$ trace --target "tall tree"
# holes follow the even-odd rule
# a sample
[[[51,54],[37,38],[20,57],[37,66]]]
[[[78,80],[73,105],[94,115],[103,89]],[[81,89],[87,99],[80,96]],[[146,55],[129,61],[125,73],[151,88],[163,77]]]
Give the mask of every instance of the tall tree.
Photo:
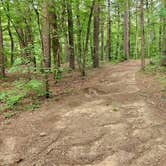
[[[70,56],[69,63],[71,64],[69,64],[71,69],[75,69],[75,62],[74,47],[74,39],[73,24],[73,19],[72,4],[72,0],[68,0],[67,3],[68,20],[68,25],[69,41],[70,52]]]
[[[91,5],[90,12],[88,20],[88,23],[86,33],[85,44],[83,56],[82,72],[82,76],[85,76],[86,74],[86,70],[85,72],[86,68],[86,60],[88,51],[88,47],[90,32],[90,30],[92,18],[95,4],[95,0],[93,0]]]
[[[141,0],[140,5],[141,13],[140,17],[141,23],[141,67],[144,71],[145,65],[145,57],[144,52],[145,46],[144,42],[145,44],[144,30],[144,0]]]
[[[135,59],[139,58],[138,57],[138,4],[139,6],[138,1],[136,1],[136,13],[134,14],[136,14],[135,18],[136,16],[136,20],[135,33],[135,50],[134,55],[135,53]]]
[[[104,33],[104,22],[105,21],[101,20],[101,58],[102,62],[104,59],[104,36],[105,38]]]
[[[125,6],[124,19],[124,55],[125,59],[129,60],[129,11],[128,13],[129,7],[129,1],[128,0],[125,2]]]
[[[117,5],[117,37],[116,50],[116,56],[117,60],[119,57],[119,53],[120,49],[119,51],[120,47],[119,49],[120,43],[120,7],[118,3]]]
[[[3,77],[5,77],[5,59],[3,49],[3,38],[2,23],[1,14],[2,14],[0,10],[0,75]]]
[[[43,51],[43,66],[45,70],[44,69],[45,75],[45,94],[46,98],[49,98],[49,87],[48,74],[49,69],[50,71],[51,63],[51,58],[50,41],[50,20],[49,13],[50,15],[49,10],[50,10],[49,8],[50,6],[47,0],[44,0],[42,4],[42,35]]]
[[[77,26],[78,30],[77,33],[77,37],[78,51],[78,62],[79,68],[81,71],[81,65],[82,51],[82,43],[81,45],[82,37],[82,32],[80,20],[80,2],[81,1],[77,0],[76,6],[77,14],[76,12],[77,18]]]
[[[50,29],[49,14],[49,6],[47,0],[44,0],[42,6],[42,39],[43,43],[42,41],[43,45],[43,63],[45,68],[50,68],[51,66],[51,61],[50,46]]]
[[[107,24],[108,22],[107,29],[107,53],[108,59],[110,62],[111,58],[111,2],[112,1],[108,0],[108,17]]]
[[[61,64],[60,55],[60,43],[58,33],[58,27],[57,23],[58,25],[57,21],[58,23],[57,16],[57,12],[55,8],[53,1],[50,7],[50,25],[51,31],[52,37],[51,35],[52,45],[53,57],[54,65],[57,70],[58,66],[59,68]]]
[[[10,39],[10,45],[11,49],[10,54],[11,54],[10,59],[10,64],[13,65],[14,61],[14,40],[11,28],[11,19],[10,12],[9,1],[6,1],[6,9],[4,6],[4,10],[6,14],[7,18],[7,23],[8,21],[7,26],[8,32]],[[3,5],[5,5],[4,3]]]
[[[164,66],[166,66],[166,32],[165,34],[166,30],[166,11],[163,15],[163,33],[162,48],[162,55],[163,55],[161,64]],[[162,0],[162,4],[164,8],[165,12],[166,10],[166,1],[164,0]]]
[[[93,40],[94,46],[93,61],[93,67],[96,68],[99,66],[99,13],[100,11],[99,0],[95,0],[98,2],[95,3],[94,10],[94,29]]]

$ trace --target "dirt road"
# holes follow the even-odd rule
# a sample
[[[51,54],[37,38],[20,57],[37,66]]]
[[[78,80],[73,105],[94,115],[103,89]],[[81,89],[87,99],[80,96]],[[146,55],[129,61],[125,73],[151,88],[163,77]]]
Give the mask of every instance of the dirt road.
[[[11,166],[15,165],[22,166],[166,166],[166,123],[165,118],[158,116],[156,108],[148,103],[142,95],[140,95],[140,90],[136,82],[135,75],[139,69],[139,65],[138,61],[131,61],[115,65],[106,65],[101,69],[94,71],[90,80],[82,90],[57,102],[52,99],[42,104],[38,111],[23,113],[15,119],[11,119],[6,122],[2,122],[0,126],[0,166]]]

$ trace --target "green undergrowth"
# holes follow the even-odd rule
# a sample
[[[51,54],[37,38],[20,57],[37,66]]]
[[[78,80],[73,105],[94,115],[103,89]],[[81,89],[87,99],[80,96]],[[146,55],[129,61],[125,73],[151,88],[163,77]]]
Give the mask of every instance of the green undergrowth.
[[[41,81],[34,79],[29,81],[25,80],[13,81],[15,82],[11,83],[10,88],[6,89],[0,91],[0,112],[5,116],[3,117],[8,118],[14,116],[17,112],[28,109],[29,110],[33,110],[37,108],[39,104],[39,97],[43,96],[45,92],[44,89],[44,83]],[[5,83],[1,85],[6,87],[7,85],[7,83]]]
[[[160,60],[159,58],[155,58],[151,60],[150,64],[148,64],[145,68],[145,72],[146,74],[150,74],[154,76],[162,85],[166,86],[166,66],[161,66],[160,64]]]

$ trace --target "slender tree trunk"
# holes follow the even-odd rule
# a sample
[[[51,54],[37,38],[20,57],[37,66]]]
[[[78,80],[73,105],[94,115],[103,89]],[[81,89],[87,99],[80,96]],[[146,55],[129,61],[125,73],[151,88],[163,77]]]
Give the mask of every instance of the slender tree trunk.
[[[96,68],[99,66],[99,9],[100,11],[99,7],[100,9],[99,5],[99,1],[97,0],[97,3],[95,4],[94,11],[94,30],[93,39],[94,43],[92,44],[94,44],[94,48],[93,61],[93,67]]]
[[[95,2],[95,0],[93,0],[92,3],[90,11],[90,13],[88,21],[87,29],[85,43],[84,51],[83,58],[82,72],[82,76],[85,76],[86,74],[85,67],[86,69],[86,60],[88,51],[88,47],[90,32],[91,22],[94,8]]]
[[[66,12],[66,0],[62,0],[62,6],[61,4],[62,8],[62,12],[61,13],[62,17],[61,18],[62,22],[62,26],[64,37],[64,49],[63,47],[64,52],[65,62],[69,62],[69,48],[68,37],[67,28],[66,21],[67,23],[66,18],[67,17],[65,17],[67,13]]]
[[[7,25],[8,29],[8,33],[10,38],[10,43],[11,47],[10,51],[11,49],[10,54],[10,64],[13,65],[14,61],[14,41],[13,36],[11,30],[10,20],[8,20],[8,27]]]
[[[94,53],[94,44],[93,35],[91,35],[92,34],[94,33],[92,32],[90,32],[90,37],[90,41],[89,48],[92,61],[93,63]]]
[[[103,62],[104,58],[104,21],[102,21],[101,26],[101,59]]]
[[[50,46],[50,26],[49,13],[48,9],[49,11],[49,6],[47,0],[44,0],[42,4],[42,17],[43,15],[42,22],[42,35],[43,51],[43,65],[45,69],[44,71],[45,73],[45,94],[46,98],[49,98],[50,94],[49,93],[49,88],[48,71],[50,70],[51,64]]]
[[[160,16],[160,21],[159,34],[159,46],[158,44],[159,48],[159,55],[163,54],[162,53],[162,18]]]
[[[3,49],[3,36],[2,29],[1,14],[1,10],[0,12],[0,75],[3,77],[5,77],[5,59]]]
[[[165,34],[166,30],[166,18],[164,15],[163,17],[163,31],[162,46],[162,55],[161,64],[162,66],[166,66],[166,32]],[[166,9],[166,1],[164,0],[162,0],[162,3],[165,9]]]
[[[163,54],[165,57],[166,60],[166,32],[165,34],[166,30],[166,17],[164,17],[163,22],[163,33],[164,31],[163,40]],[[166,9],[166,1],[163,0],[164,4],[164,8]]]
[[[128,52],[129,56],[128,54],[128,60],[130,57],[131,43],[131,37],[130,39],[131,33],[131,16],[130,5],[131,1],[129,0],[128,1],[128,19],[129,17],[128,26]]]
[[[43,42],[42,37],[41,25],[40,21],[40,17],[38,9],[35,7],[34,0],[32,0],[32,4],[34,11],[36,15],[37,21],[38,30],[40,37],[39,36],[40,42],[42,53],[44,52]],[[40,67],[43,68],[43,61],[40,62]],[[42,59],[42,58],[41,57],[41,59]]]
[[[147,18],[147,57],[150,57],[150,39],[149,41],[150,36],[149,29],[150,22],[149,13],[150,15],[149,10],[149,0],[146,0],[146,4]]]
[[[107,35],[107,52],[108,60],[111,61],[111,15],[110,10],[111,6],[111,2],[112,1],[108,0],[108,20]]]
[[[25,22],[26,24],[26,47],[28,47],[28,52],[27,54],[30,62],[33,62],[33,65],[36,70],[36,58],[34,54],[34,48],[35,50],[34,45],[34,43],[32,30],[31,23],[32,19],[31,21],[30,15],[29,16]],[[30,11],[28,12],[30,13]]]
[[[52,4],[51,8],[53,11],[50,12],[50,22],[52,34],[52,39],[51,37],[52,43],[53,56],[54,64],[55,68],[59,68],[61,64],[60,59],[60,52],[59,54],[60,50],[60,43],[59,41],[57,29],[58,29],[57,22],[57,15],[55,10],[53,10],[54,8],[54,7]]]
[[[43,50],[43,63],[45,68],[50,68],[51,66],[51,62],[50,47],[50,25],[49,18],[48,5],[46,1],[47,0],[45,0],[42,5],[42,16],[43,14],[42,23],[42,34]]]
[[[7,14],[8,23],[7,27],[9,36],[10,38],[10,44],[11,48],[10,51],[11,49],[10,54],[10,64],[13,65],[14,61],[14,42],[13,35],[11,29],[11,20],[9,12],[10,12],[9,5],[8,1],[6,4],[6,11],[7,9],[6,13],[7,12],[6,16]]]
[[[138,57],[138,0],[136,3],[136,27],[135,32],[136,30],[135,34],[136,32],[135,39],[135,59],[139,58]]]
[[[128,0],[127,0],[125,8],[124,19],[124,55],[125,59],[129,60],[129,17],[128,8],[129,4],[128,6]]]
[[[69,39],[70,55],[69,63],[70,63],[69,65],[71,69],[75,69],[75,62],[74,47],[74,40],[73,25],[73,20],[72,5],[72,1],[70,0],[66,2],[68,3],[67,4],[68,20],[68,27]]]
[[[77,36],[78,50],[78,65],[81,72],[81,65],[82,51],[82,46],[81,42],[82,38],[82,33],[80,19],[80,15],[79,10],[80,12],[80,6],[79,8],[80,4],[80,1],[77,1],[77,6],[76,4],[77,12],[77,28],[78,26]]]
[[[144,0],[141,0],[140,9],[141,7],[141,18],[140,16],[141,20],[141,67],[143,71],[145,67],[145,60],[144,49],[145,45],[144,47],[145,40],[144,35]]]
[[[117,26],[117,37],[116,50],[116,59],[120,58],[119,57],[119,53],[120,39],[120,13],[119,9],[120,11],[119,7],[120,8],[118,4],[117,11],[117,15],[118,19]]]

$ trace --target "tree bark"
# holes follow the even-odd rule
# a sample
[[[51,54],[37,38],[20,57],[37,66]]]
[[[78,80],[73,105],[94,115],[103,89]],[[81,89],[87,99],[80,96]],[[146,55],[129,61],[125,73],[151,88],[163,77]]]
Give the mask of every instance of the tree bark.
[[[102,21],[101,26],[101,59],[103,62],[104,58],[104,21]]]
[[[51,66],[51,62],[50,47],[50,29],[49,14],[48,9],[49,7],[46,0],[44,0],[43,4],[42,5],[42,16],[43,14],[42,23],[42,35],[43,51],[43,63],[45,68],[50,68]]]
[[[165,34],[166,30],[166,16],[163,16],[163,30],[161,31],[163,31],[162,46],[162,55],[161,64],[162,66],[166,66],[166,32]],[[166,1],[164,0],[162,0],[162,3],[165,9],[166,9]]]
[[[117,11],[117,15],[118,19],[117,26],[117,37],[116,50],[116,59],[120,58],[119,57],[119,53],[120,39],[120,8],[118,4]]]
[[[124,17],[124,56],[126,60],[129,60],[129,16],[128,9],[129,3],[128,5],[128,0],[124,3],[126,3]]]
[[[73,20],[72,5],[72,1],[70,0],[68,0],[67,3],[68,20],[68,27],[69,39],[70,55],[69,61],[69,65],[71,69],[75,69],[75,62],[74,47],[74,40],[73,25]]]
[[[8,32],[10,39],[10,48],[11,46],[10,51],[11,49],[10,54],[10,64],[13,65],[14,61],[14,42],[13,35],[11,29],[11,18],[9,12],[10,12],[8,0],[6,3],[7,7],[6,5],[6,11],[5,9],[3,10],[7,12],[7,14],[6,14],[8,21],[8,25],[7,26]]]
[[[94,9],[95,1],[96,0],[93,0],[92,3],[90,11],[90,13],[88,21],[87,30],[86,34],[85,45],[83,57],[82,72],[82,76],[85,76],[86,74],[85,67],[86,69],[86,59],[88,50],[88,46],[90,33],[91,22]]]
[[[140,8],[141,10],[141,16],[140,14],[141,22],[141,67],[143,71],[145,67],[145,58],[144,51],[145,47],[144,49],[145,45],[144,47],[145,40],[144,33],[144,0],[141,0]]]
[[[82,36],[81,38],[82,34],[81,26],[80,19],[80,12],[79,14],[80,7],[80,3],[78,0],[77,3],[76,7],[77,13],[77,28],[78,26],[77,36],[78,50],[78,65],[81,72],[81,65],[82,51],[82,43],[81,45]]]
[[[111,5],[111,1],[109,0],[108,1],[108,20],[107,35],[107,52],[108,60],[111,61],[111,12],[110,14],[111,10],[110,12]]]
[[[0,10],[0,75],[3,77],[5,77],[5,59],[3,49],[3,38],[2,27],[1,12]]]
[[[45,81],[45,97],[48,98],[49,98],[50,95],[49,90],[49,86],[48,73],[50,69],[51,65],[51,57],[50,50],[51,52],[50,47],[50,24],[49,9],[50,11],[49,7],[50,7],[47,1],[48,0],[44,0],[42,4],[42,14],[43,18],[42,19],[42,31],[41,29],[42,35],[43,51],[43,62],[45,78],[44,77]]]
[[[61,64],[60,53],[60,43],[58,35],[58,31],[56,30],[58,30],[57,21],[57,15],[55,10],[54,9],[53,3],[51,6],[52,11],[50,13],[50,20],[52,35],[52,39],[51,37],[52,43],[53,56],[54,64],[55,68],[59,68]]]
[[[135,59],[137,59],[138,55],[138,2],[136,2],[136,27],[135,32],[136,30],[135,41]]]
[[[100,9],[99,5],[99,1],[97,0],[97,2],[94,7],[94,32],[93,36],[94,46],[93,61],[93,67],[95,68],[99,67],[99,13]]]

